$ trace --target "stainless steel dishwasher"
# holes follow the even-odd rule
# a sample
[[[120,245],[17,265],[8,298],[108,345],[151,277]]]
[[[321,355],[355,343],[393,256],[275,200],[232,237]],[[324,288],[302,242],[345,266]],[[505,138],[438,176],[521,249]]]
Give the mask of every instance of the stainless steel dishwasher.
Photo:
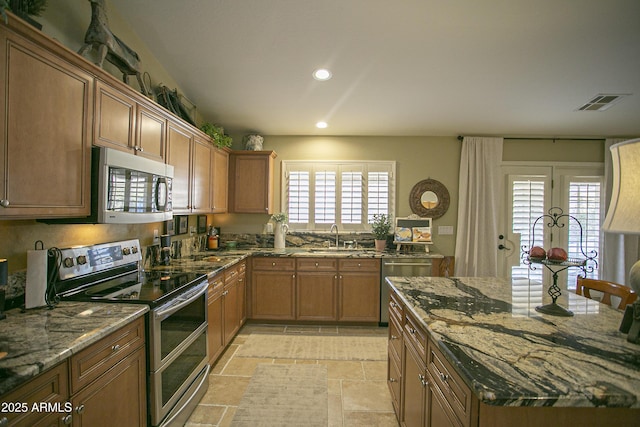
[[[383,257],[382,262],[381,283],[380,290],[381,294],[380,305],[380,325],[387,325],[389,317],[388,310],[389,289],[384,278],[392,276],[402,276],[406,277],[421,276],[432,276],[432,263],[433,257],[406,256],[404,257]]]

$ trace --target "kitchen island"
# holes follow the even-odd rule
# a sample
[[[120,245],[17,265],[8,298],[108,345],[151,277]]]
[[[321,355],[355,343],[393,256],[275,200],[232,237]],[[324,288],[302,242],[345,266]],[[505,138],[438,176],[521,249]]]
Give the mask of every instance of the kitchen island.
[[[444,414],[455,425],[476,426],[525,425],[635,425],[640,419],[640,347],[626,341],[626,336],[617,330],[623,316],[620,311],[565,291],[557,303],[575,312],[574,317],[555,317],[535,312],[535,306],[549,303],[546,292],[540,292],[540,285],[524,280],[509,282],[495,278],[479,278],[394,277],[386,279],[392,290],[390,308],[397,313],[393,318],[397,325],[390,324],[390,367],[400,357],[403,370],[416,358],[425,370],[419,374],[427,401],[421,410],[425,425],[431,425],[432,415]],[[393,383],[397,380],[390,369],[390,387],[395,394],[399,418],[420,414],[407,406],[414,399],[410,395],[412,376],[400,373],[401,388]],[[419,348],[420,339],[413,339],[422,331],[425,335],[422,354]],[[431,394],[441,399],[436,406],[430,404]],[[404,344],[401,348],[392,342],[401,335]]]

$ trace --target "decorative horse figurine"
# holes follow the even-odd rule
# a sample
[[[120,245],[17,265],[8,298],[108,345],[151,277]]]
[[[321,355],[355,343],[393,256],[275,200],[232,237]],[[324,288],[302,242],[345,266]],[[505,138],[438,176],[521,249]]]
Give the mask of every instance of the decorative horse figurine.
[[[129,75],[135,75],[140,86],[142,92],[146,97],[151,94],[146,87],[142,78],[140,66],[140,59],[137,53],[130,48],[115,35],[110,30],[108,24],[108,18],[106,13],[104,0],[90,0],[92,10],[91,21],[85,35],[84,44],[78,52],[81,56],[85,56],[95,47],[98,53],[98,60],[95,64],[101,67],[105,59],[116,66],[123,74],[123,81],[129,85],[128,79]]]

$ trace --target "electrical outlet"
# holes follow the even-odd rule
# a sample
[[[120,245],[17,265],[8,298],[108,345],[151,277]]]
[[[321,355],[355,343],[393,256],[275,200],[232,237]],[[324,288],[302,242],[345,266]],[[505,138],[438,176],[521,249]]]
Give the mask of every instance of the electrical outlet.
[[[438,226],[438,234],[441,235],[453,235],[453,226]]]
[[[158,244],[159,242],[159,231],[158,229],[154,229],[153,232],[153,242],[154,244]]]

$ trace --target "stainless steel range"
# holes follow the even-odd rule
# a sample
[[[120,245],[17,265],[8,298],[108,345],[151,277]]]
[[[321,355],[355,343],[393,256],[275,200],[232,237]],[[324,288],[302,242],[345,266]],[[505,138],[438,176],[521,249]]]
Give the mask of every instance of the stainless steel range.
[[[147,359],[149,414],[150,426],[182,426],[208,388],[207,327],[207,291],[208,283],[206,275],[172,269],[142,272],[141,267],[141,251],[138,239],[132,240],[65,249],[55,252],[56,258],[50,258],[50,268],[57,271],[58,279],[52,299],[148,304],[151,308],[147,318]]]

